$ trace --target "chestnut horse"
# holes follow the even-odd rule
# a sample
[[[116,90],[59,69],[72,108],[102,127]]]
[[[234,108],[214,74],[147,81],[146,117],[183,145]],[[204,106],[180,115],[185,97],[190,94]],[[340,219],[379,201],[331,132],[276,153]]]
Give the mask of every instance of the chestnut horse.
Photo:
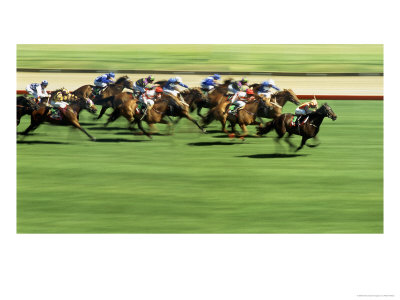
[[[315,138],[318,133],[324,118],[327,117],[334,121],[337,119],[337,115],[333,111],[331,107],[325,102],[321,107],[314,112],[307,115],[305,121],[300,124],[293,124],[293,119],[294,115],[289,113],[283,114],[278,118],[266,123],[264,127],[259,127],[257,133],[261,135],[265,134],[275,128],[278,135],[279,136],[275,139],[278,143],[287,131],[288,135],[284,140],[289,144],[292,149],[296,146],[289,140],[290,136],[294,134],[302,136],[302,140],[300,146],[295,150],[297,151],[301,149],[305,144],[307,140],[311,138]]]
[[[93,89],[96,86],[90,85],[85,85],[79,88],[72,92],[72,94],[78,97],[83,98],[88,98],[93,100],[96,105],[103,105],[99,115],[96,119],[100,119],[104,114],[106,110],[110,107],[114,107],[113,100],[112,96],[118,94],[122,92],[124,88],[133,89],[133,81],[129,79],[129,77],[125,75],[117,79],[114,84],[110,84],[103,90],[102,94],[98,96],[94,96]]]
[[[233,81],[233,79],[228,79],[224,81],[224,83],[214,88],[214,89],[209,92],[208,92],[206,97],[202,97],[200,101],[195,101],[192,105],[193,107],[191,111],[193,111],[196,107],[197,109],[197,115],[201,117],[203,120],[207,117],[204,117],[201,113],[202,108],[209,108],[209,109],[217,106],[221,103],[225,101],[227,98],[228,87]]]
[[[297,105],[301,104],[298,98],[291,89],[283,89],[285,90],[273,94],[271,98],[271,106],[261,106],[255,110],[253,106],[250,111],[246,106],[241,110],[239,112],[237,117],[227,113],[227,106],[231,104],[230,101],[224,101],[217,106],[211,109],[204,120],[204,125],[207,125],[215,119],[221,122],[223,132],[228,133],[225,128],[227,119],[230,121],[233,131],[236,123],[238,123],[242,129],[244,134],[247,134],[246,125],[259,125],[260,123],[255,121],[255,117],[268,118],[273,119],[279,117],[282,113],[282,108],[288,101]],[[263,99],[257,95],[255,97],[259,104],[265,103]]]
[[[137,110],[139,100],[130,93],[122,93],[114,97],[114,103],[118,104],[118,105],[110,116],[106,124],[116,120],[118,117],[123,116],[132,124],[137,123],[141,131],[149,137],[152,137],[143,129],[141,121],[143,120],[150,126],[157,123],[167,124],[171,130],[172,123],[164,119],[165,116],[170,116],[185,117],[194,123],[201,130],[205,133],[205,131],[190,115],[188,106],[182,104],[179,99],[169,94],[163,94],[161,98],[154,103],[153,107],[144,114],[143,112]]]
[[[38,109],[33,111],[31,115],[31,123],[25,131],[20,134],[26,135],[40,126],[43,122],[47,122],[51,124],[58,125],[71,125],[77,128],[86,134],[91,140],[95,141],[96,139],[88,133],[85,129],[80,126],[78,119],[78,115],[81,109],[86,109],[93,113],[96,112],[96,108],[91,100],[87,99],[80,98],[77,100],[72,102],[64,109],[59,109],[61,117],[60,119],[53,118],[50,111],[51,107],[47,106],[44,104],[40,105]]]

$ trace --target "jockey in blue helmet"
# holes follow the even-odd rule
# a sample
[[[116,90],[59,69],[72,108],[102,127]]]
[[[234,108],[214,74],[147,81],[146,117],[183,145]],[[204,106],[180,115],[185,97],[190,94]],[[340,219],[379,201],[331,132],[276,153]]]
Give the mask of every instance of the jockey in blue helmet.
[[[94,84],[97,88],[95,92],[95,93],[100,94],[100,92],[106,88],[110,83],[114,83],[115,76],[116,75],[112,72],[96,77],[95,81],[94,79]]]
[[[173,95],[174,96],[180,98],[180,99],[183,104],[188,106],[188,105],[180,94],[178,90],[177,89],[177,85],[179,85],[185,88],[188,88],[188,86],[182,82],[182,81],[181,77],[177,76],[179,77],[170,78],[166,83],[164,87],[163,86],[164,93]]]
[[[262,82],[261,85],[258,90],[258,95],[259,95],[266,99],[267,104],[270,105],[270,103],[272,92],[271,90],[272,88],[276,90],[276,91],[280,91],[281,89],[278,88],[275,84],[274,80],[270,79],[270,80]]]
[[[214,88],[219,84],[218,81],[221,77],[219,74],[215,74],[213,75],[208,77],[204,79],[201,83],[201,87],[204,91],[208,92]]]

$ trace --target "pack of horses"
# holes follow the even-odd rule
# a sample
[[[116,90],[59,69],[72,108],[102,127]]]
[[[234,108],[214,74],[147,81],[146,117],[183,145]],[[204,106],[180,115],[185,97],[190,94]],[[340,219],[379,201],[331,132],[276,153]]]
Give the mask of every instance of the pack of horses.
[[[31,122],[28,128],[19,134],[26,135],[36,129],[44,122],[57,125],[70,125],[80,130],[95,142],[96,138],[89,134],[79,123],[79,113],[84,109],[93,114],[97,112],[96,105],[101,107],[101,111],[94,119],[100,119],[110,107],[113,111],[108,116],[105,126],[122,116],[128,120],[129,124],[128,129],[132,130],[135,123],[143,134],[151,139],[151,133],[144,129],[142,122],[148,123],[150,129],[154,131],[154,124],[159,123],[168,125],[170,134],[174,125],[182,118],[190,120],[201,132],[206,133],[206,127],[214,120],[221,122],[221,131],[227,134],[231,137],[235,136],[244,139],[248,134],[247,125],[257,125],[257,135],[261,136],[274,129],[277,133],[277,143],[288,132],[288,136],[285,140],[291,148],[295,147],[289,139],[293,134],[302,136],[301,144],[296,150],[300,150],[311,137],[315,139],[324,118],[328,117],[335,121],[337,117],[330,106],[325,103],[313,113],[308,116],[305,123],[293,125],[293,114],[281,112],[283,107],[288,101],[296,105],[301,104],[295,93],[290,89],[285,89],[272,95],[268,106],[266,99],[256,93],[260,84],[254,84],[250,86],[255,92],[255,96],[240,110],[236,113],[231,113],[228,108],[231,104],[228,92],[228,87],[233,81],[227,80],[206,94],[200,87],[189,88],[180,92],[181,97],[185,100],[165,92],[154,104],[151,109],[141,109],[140,101],[135,93],[123,91],[126,89],[133,90],[133,81],[127,76],[122,76],[114,83],[107,86],[100,95],[93,95],[94,85],[84,85],[71,92],[75,100],[70,101],[67,107],[58,111],[60,118],[54,118],[54,112],[48,104],[60,89],[52,92],[49,98],[43,99],[38,103],[28,97],[22,96],[17,97],[17,127],[23,115],[31,115]],[[190,115],[195,111],[201,119],[200,123]],[[156,85],[163,86],[166,81],[157,81]],[[235,128],[236,124],[241,128],[242,133],[237,132]],[[231,133],[225,128],[228,121],[230,125]],[[263,124],[262,117],[272,120]],[[201,114],[203,108],[209,109],[205,115]],[[175,122],[171,117],[176,117]]]

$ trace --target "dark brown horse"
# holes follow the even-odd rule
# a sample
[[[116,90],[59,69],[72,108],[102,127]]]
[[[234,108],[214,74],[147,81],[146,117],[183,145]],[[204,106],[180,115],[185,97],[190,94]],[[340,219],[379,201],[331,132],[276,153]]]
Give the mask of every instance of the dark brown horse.
[[[20,96],[18,97],[17,98],[17,107],[16,105],[17,111],[17,127],[20,123],[20,119],[25,115],[31,115],[33,111],[37,110],[39,107],[39,105],[32,99],[30,99],[24,96]]]
[[[43,122],[47,122],[54,125],[71,125],[85,133],[91,140],[95,141],[96,139],[92,136],[79,124],[78,117],[79,112],[83,109],[87,109],[91,112],[95,112],[96,109],[93,103],[90,99],[83,99],[81,98],[76,101],[71,102],[67,107],[63,109],[59,108],[59,118],[54,118],[50,107],[44,104],[40,105],[38,109],[33,111],[31,115],[31,123],[25,131],[20,134],[26,135],[40,126]]]
[[[133,81],[129,79],[129,77],[125,75],[117,79],[114,84],[110,84],[103,90],[102,94],[98,96],[94,96],[93,91],[94,85],[85,85],[72,92],[72,94],[80,98],[88,98],[93,100],[96,105],[100,105],[103,106],[97,119],[100,119],[104,114],[106,110],[110,107],[114,107],[113,101],[114,97],[110,97],[116,95],[122,92],[124,88],[133,89]]]
[[[307,140],[311,138],[315,138],[318,133],[324,118],[327,117],[333,120],[333,121],[337,119],[337,115],[333,111],[331,107],[326,103],[314,112],[306,116],[300,124],[293,124],[293,119],[294,115],[289,113],[283,114],[278,118],[266,123],[264,127],[258,127],[258,134],[262,135],[267,133],[273,129],[275,129],[278,135],[275,141],[279,142],[282,137],[288,132],[288,136],[284,140],[289,144],[292,149],[296,146],[289,140],[290,136],[294,134],[302,136],[302,140],[300,146],[295,150],[297,151],[301,149],[305,144]]]
[[[279,117],[282,113],[282,108],[288,101],[298,105],[300,104],[299,99],[291,89],[286,89],[272,95],[273,101],[271,101],[271,106],[266,106],[264,100],[260,96],[256,95],[256,100],[263,105],[256,109],[252,107],[251,109],[245,107],[239,111],[239,116],[234,116],[227,113],[227,106],[230,105],[230,101],[225,101],[229,98],[225,97],[223,102],[210,109],[204,121],[204,125],[209,125],[213,120],[217,120],[221,122],[223,132],[228,133],[225,128],[227,119],[230,121],[233,131],[236,123],[239,123],[245,135],[247,132],[246,125],[259,125],[260,123],[254,120],[256,117],[263,118],[269,118],[273,119]]]

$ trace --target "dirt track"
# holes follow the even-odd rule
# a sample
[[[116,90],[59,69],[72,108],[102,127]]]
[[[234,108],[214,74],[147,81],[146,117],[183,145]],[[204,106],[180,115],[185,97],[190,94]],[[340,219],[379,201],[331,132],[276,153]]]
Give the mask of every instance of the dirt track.
[[[330,77],[319,77],[307,76],[303,77],[291,76],[275,76],[271,77],[252,75],[247,76],[251,83],[260,82],[270,78],[274,79],[277,86],[281,88],[291,88],[296,94],[337,95],[383,95],[383,85],[384,77],[380,76],[362,76]],[[72,90],[86,84],[93,84],[94,79],[100,73],[67,73],[23,72],[17,72],[17,90],[24,90],[29,83],[36,82],[40,82],[44,79],[49,81],[48,91],[63,87]],[[202,79],[207,76],[202,75],[179,75],[189,87],[199,86]],[[115,76],[128,75],[133,81],[149,75],[150,74],[136,74],[122,73]],[[176,74],[154,74],[157,80],[167,79],[176,76]],[[232,78],[240,80],[240,76],[223,76],[222,79]]]

